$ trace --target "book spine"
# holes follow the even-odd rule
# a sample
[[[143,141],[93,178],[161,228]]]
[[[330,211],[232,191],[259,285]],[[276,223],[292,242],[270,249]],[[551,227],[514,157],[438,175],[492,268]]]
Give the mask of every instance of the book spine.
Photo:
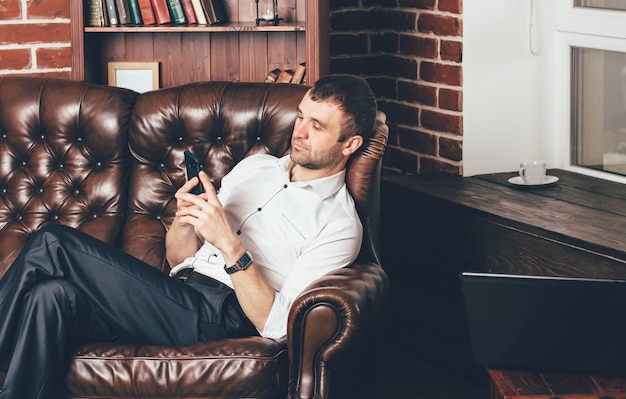
[[[295,71],[291,80],[291,83],[295,84],[299,84],[301,83],[305,73],[305,63],[302,63],[297,66]]]
[[[216,21],[216,17],[213,9],[212,2],[211,0],[203,0],[202,3],[204,5],[204,9],[205,11],[208,24],[214,24]]]
[[[200,0],[191,0],[191,2],[195,15],[197,19],[197,23],[200,25],[207,25],[207,21],[206,16],[204,12],[204,10]]]
[[[141,14],[139,5],[138,0],[128,0],[128,2],[130,14],[132,24],[137,25],[143,25],[143,20]]]
[[[168,24],[172,22],[168,7],[166,0],[151,0],[156,21],[159,25]]]
[[[141,15],[144,25],[152,25],[156,24],[155,14],[154,13],[151,2],[150,0],[137,0],[138,2]]]
[[[117,11],[118,13],[119,23],[122,25],[126,25],[131,24],[131,21],[129,13],[129,9],[128,5],[127,0],[116,0]]]
[[[223,0],[210,0],[213,5],[214,12],[216,21],[215,23],[224,23],[228,22],[228,20],[226,10],[224,5]]]
[[[167,0],[167,2],[172,18],[173,23],[176,25],[182,25],[187,24],[187,22],[183,8],[180,0]]]
[[[182,5],[183,10],[186,18],[187,24],[191,25],[199,23],[196,17],[196,14],[192,5],[191,0],[180,0]]]
[[[278,77],[281,71],[280,69],[274,69],[268,74],[264,82],[269,83],[274,83]]]
[[[289,70],[284,70],[282,71],[281,71],[276,80],[276,83],[290,83],[292,79],[293,75],[293,71]]]
[[[89,0],[88,7],[88,22],[89,26],[104,26],[104,16],[103,11],[102,4],[101,0]]]
[[[119,26],[120,24],[117,13],[115,2],[115,0],[105,0],[106,2],[106,9],[110,26]]]

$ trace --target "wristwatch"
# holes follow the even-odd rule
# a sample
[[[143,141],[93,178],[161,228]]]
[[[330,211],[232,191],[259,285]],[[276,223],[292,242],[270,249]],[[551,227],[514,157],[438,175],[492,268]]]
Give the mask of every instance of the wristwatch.
[[[245,270],[248,268],[253,261],[252,257],[248,251],[245,251],[243,255],[236,261],[235,265],[228,267],[225,264],[224,268],[227,274],[232,274],[238,271]]]

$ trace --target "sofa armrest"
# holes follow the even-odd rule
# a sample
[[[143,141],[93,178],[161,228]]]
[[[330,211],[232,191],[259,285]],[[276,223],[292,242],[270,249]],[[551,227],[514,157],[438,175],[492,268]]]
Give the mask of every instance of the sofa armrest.
[[[288,350],[290,362],[289,398],[327,398],[329,393],[332,364],[355,345],[372,324],[386,303],[389,291],[388,277],[380,265],[376,263],[357,263],[350,267],[339,269],[329,273],[311,284],[294,302],[290,311],[288,327]]]

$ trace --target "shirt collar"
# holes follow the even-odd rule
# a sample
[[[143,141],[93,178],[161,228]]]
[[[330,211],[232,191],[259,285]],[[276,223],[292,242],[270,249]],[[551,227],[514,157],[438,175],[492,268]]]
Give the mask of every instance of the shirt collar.
[[[291,159],[289,154],[278,159],[276,164],[278,168],[284,175],[285,180],[288,184],[296,186],[296,187],[309,188],[316,192],[322,200],[323,200],[337,193],[345,184],[345,169],[333,175],[304,182],[290,182],[290,172],[294,164]]]

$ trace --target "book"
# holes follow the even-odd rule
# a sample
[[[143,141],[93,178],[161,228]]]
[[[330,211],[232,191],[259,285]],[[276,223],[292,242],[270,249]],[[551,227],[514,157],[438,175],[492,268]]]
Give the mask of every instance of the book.
[[[109,25],[112,26],[119,26],[120,24],[118,17],[116,6],[115,2],[117,1],[115,0],[105,0],[106,8],[106,12],[108,17]]]
[[[270,72],[265,79],[265,81],[263,82],[270,83],[274,83],[278,77],[281,71],[280,69],[275,69],[271,71]]]
[[[299,84],[301,83],[305,73],[306,67],[305,68],[305,63],[302,63],[297,66],[292,78],[291,81],[292,84]]]
[[[224,5],[222,0],[202,0],[202,4],[205,12],[208,24],[224,23],[228,20]]]
[[[156,21],[154,11],[152,7],[151,0],[137,0],[138,2],[142,19],[144,25],[152,25],[156,24]]]
[[[110,23],[107,10],[107,6],[106,1],[108,0],[100,0],[101,5],[102,9],[103,17],[103,26],[110,26]]]
[[[281,71],[276,80],[276,83],[290,83],[293,76],[293,71],[291,70],[285,70]]]
[[[176,25],[182,25],[187,24],[187,20],[182,5],[181,0],[167,0],[167,2],[173,23]]]
[[[88,26],[104,26],[104,20],[103,5],[101,0],[89,0],[88,5],[88,16],[87,20],[88,22]]]
[[[198,22],[194,9],[192,5],[191,0],[180,0],[182,5],[183,10],[186,18],[187,24],[190,25],[197,24]]]
[[[205,13],[202,5],[201,0],[191,0],[191,2],[197,21],[198,25],[207,25],[207,21]]]
[[[151,2],[157,24],[162,25],[171,23],[172,21],[167,3],[167,0],[151,0]]]
[[[115,0],[118,16],[120,26],[121,25],[127,25],[131,24],[131,20],[130,15],[129,8],[127,0]]]
[[[128,0],[129,12],[130,12],[131,22],[134,25],[143,25],[143,20],[141,15],[140,8],[138,1],[139,0]]]

